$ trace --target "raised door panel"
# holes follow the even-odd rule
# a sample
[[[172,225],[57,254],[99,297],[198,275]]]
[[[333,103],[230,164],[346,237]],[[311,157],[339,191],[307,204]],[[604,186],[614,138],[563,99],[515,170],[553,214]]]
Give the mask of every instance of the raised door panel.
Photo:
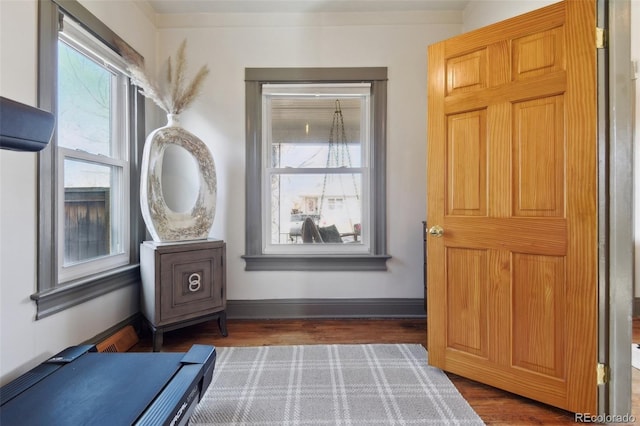
[[[565,340],[565,328],[566,296],[564,258],[559,256],[540,256],[514,253],[513,257],[512,306],[517,315],[513,315],[512,365],[523,369],[557,378],[564,379],[566,374],[563,348]]]
[[[530,34],[526,36],[514,39],[512,43],[513,49],[513,69],[512,74],[515,80],[522,80],[560,71],[565,69],[564,40],[564,31],[563,27],[557,27],[552,29]]]
[[[485,88],[487,85],[486,50],[481,50],[448,59],[446,66],[447,94],[453,94],[473,91]]]
[[[488,353],[487,331],[488,317],[487,307],[488,271],[488,256],[486,250],[476,250],[448,248],[447,253],[447,292],[446,297],[447,310],[451,316],[454,312],[458,320],[448,322],[447,329],[447,347],[487,359]]]
[[[514,103],[513,108],[513,174],[515,181],[513,185],[514,216],[564,217],[565,181],[565,168],[564,105],[562,96],[554,96]]]
[[[479,215],[483,216],[487,214],[486,208],[487,202],[486,198],[487,190],[486,170],[487,160],[486,137],[486,111],[481,110],[452,115],[448,117],[447,155],[448,183],[448,215]]]

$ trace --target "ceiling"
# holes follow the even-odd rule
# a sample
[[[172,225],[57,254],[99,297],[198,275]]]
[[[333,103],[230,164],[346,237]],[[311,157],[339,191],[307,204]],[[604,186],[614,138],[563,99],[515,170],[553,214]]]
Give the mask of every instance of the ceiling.
[[[320,12],[384,12],[419,11],[463,10],[470,0],[146,0],[157,14],[202,13],[297,13]]]

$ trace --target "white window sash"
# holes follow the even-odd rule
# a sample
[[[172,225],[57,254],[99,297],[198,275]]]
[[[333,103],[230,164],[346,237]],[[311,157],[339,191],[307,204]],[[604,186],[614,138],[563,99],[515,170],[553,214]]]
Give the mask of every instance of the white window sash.
[[[105,68],[112,74],[111,111],[117,114],[112,115],[110,124],[113,141],[111,145],[111,156],[98,155],[80,150],[58,147],[57,160],[60,175],[57,181],[57,228],[59,237],[57,241],[58,257],[58,284],[64,284],[70,281],[110,270],[130,263],[129,243],[131,236],[129,190],[130,186],[129,157],[129,117],[128,78],[125,71],[126,67],[122,59],[83,30],[71,20],[65,20],[63,31],[58,33],[59,39],[77,51]],[[65,192],[64,183],[64,163],[66,159],[77,160],[112,168],[115,172],[111,179],[110,215],[111,221],[111,248],[113,254],[92,258],[65,266],[64,255],[65,250],[64,225]],[[117,242],[117,247],[113,246],[113,241]]]
[[[64,18],[62,30],[58,34],[59,39],[71,46],[78,51],[114,73],[119,74],[128,75],[126,62],[117,54],[85,31],[76,23],[72,20]]]
[[[262,252],[266,254],[315,254],[320,255],[345,254],[372,254],[371,241],[373,237],[370,188],[372,170],[369,166],[371,153],[370,124],[370,83],[347,83],[343,84],[262,84],[263,141],[262,176],[262,239],[263,243]],[[271,101],[279,97],[299,97],[303,98],[336,97],[352,97],[363,98],[361,113],[361,159],[362,167],[306,168],[273,168],[268,166],[272,164],[270,156],[272,139],[271,128]],[[279,175],[327,174],[359,174],[362,179],[362,192],[360,196],[362,208],[361,216],[361,232],[358,243],[286,244],[275,244],[271,242],[272,223],[271,194],[271,177]]]
[[[67,159],[84,161],[92,164],[101,165],[116,169],[116,175],[112,177],[110,185],[112,192],[110,211],[110,215],[113,225],[110,232],[120,232],[116,239],[121,247],[109,248],[115,250],[113,254],[89,259],[73,264],[65,265],[64,257],[65,247],[64,230],[65,198],[64,175],[58,179],[58,233],[61,237],[58,241],[58,280],[60,284],[89,275],[105,271],[128,264],[130,259],[129,249],[130,229],[129,221],[130,209],[127,189],[130,184],[128,163],[114,160],[107,157],[95,155],[80,151],[63,148],[59,148],[58,159],[58,170],[64,173],[64,161]]]
[[[309,97],[313,98],[321,96],[326,97],[347,97],[351,96],[356,97],[370,95],[371,83],[364,83],[342,83],[302,84],[262,84],[262,91],[263,95],[294,97]]]

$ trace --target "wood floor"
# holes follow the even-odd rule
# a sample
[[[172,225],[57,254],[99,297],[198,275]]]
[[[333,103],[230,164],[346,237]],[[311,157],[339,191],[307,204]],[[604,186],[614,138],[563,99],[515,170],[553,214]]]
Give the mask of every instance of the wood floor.
[[[424,320],[263,320],[259,321],[229,320],[227,324],[229,333],[228,337],[222,337],[215,322],[204,323],[183,329],[165,333],[163,351],[179,352],[187,350],[193,344],[208,344],[220,347],[231,346],[287,345],[302,344],[396,343],[412,343],[425,344],[426,336],[426,325]],[[460,392],[487,425],[575,425],[573,413],[551,407],[450,374],[451,380]],[[633,369],[633,413],[640,422],[640,371]],[[151,338],[143,335],[140,341],[130,351],[142,352],[151,351]],[[634,342],[640,342],[640,319],[635,319],[633,329]]]

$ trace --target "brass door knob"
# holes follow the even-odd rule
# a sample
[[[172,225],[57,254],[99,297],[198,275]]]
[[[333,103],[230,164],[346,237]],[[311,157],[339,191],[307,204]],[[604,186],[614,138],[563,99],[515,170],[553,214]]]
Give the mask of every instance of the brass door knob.
[[[430,228],[428,232],[431,236],[436,237],[442,237],[444,233],[444,229],[440,226],[439,225],[435,225]]]

